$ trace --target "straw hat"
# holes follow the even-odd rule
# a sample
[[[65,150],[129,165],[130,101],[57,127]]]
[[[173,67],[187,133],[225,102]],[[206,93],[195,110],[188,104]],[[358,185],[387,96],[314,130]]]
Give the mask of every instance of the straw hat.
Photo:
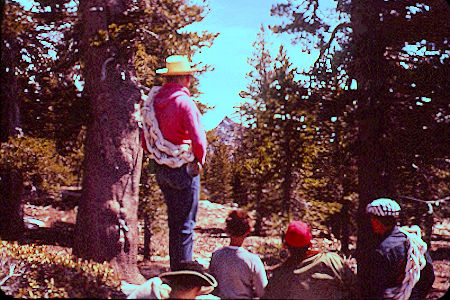
[[[160,278],[169,281],[169,285],[174,280],[182,280],[190,283],[196,286],[201,286],[201,294],[204,295],[211,293],[218,284],[216,280],[212,275],[208,274],[202,265],[195,261],[182,261],[179,267],[180,269],[168,272],[163,273],[159,275]]]
[[[200,294],[205,295],[210,294],[218,284],[215,278],[211,275],[207,273],[201,273],[196,271],[188,270],[181,270],[179,271],[167,272],[159,275],[160,278],[168,280],[170,286],[170,283],[173,279],[181,277],[185,280],[192,283],[196,286],[200,286],[201,288]]]
[[[196,69],[191,67],[191,66],[188,60],[187,56],[177,55],[172,55],[174,56],[169,56],[166,60],[166,68],[164,68],[156,70],[156,73],[159,74],[168,76],[173,75],[187,75],[195,72],[199,70]]]

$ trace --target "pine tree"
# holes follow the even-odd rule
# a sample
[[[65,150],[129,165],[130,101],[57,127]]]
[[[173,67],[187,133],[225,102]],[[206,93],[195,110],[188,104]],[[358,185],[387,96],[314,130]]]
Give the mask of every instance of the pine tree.
[[[34,50],[34,46],[41,47],[40,43],[30,45],[29,40],[37,40],[29,37],[30,33],[34,31],[36,27],[35,20],[32,13],[25,11],[21,5],[13,1],[7,1],[5,4],[2,0],[1,11],[2,16],[1,23],[1,63],[0,82],[2,86],[2,96],[0,100],[0,142],[6,142],[10,136],[16,136],[22,133],[22,105],[21,98],[25,93],[21,86],[29,80],[30,73],[29,62],[35,59],[36,63],[40,60],[36,55],[39,51]]]
[[[218,203],[228,203],[232,202],[232,186],[231,184],[234,160],[233,159],[233,150],[231,146],[222,143],[217,134],[210,130],[207,134],[209,148],[212,149],[208,153],[203,174],[204,186],[207,190],[211,201]]]
[[[272,129],[273,148],[272,153],[275,163],[275,177],[279,178],[281,182],[281,193],[282,213],[287,215],[289,220],[292,220],[292,205],[297,206],[296,210],[301,210],[305,203],[299,203],[303,197],[297,199],[293,199],[294,191],[298,189],[301,185],[304,169],[309,168],[312,160],[315,155],[317,150],[315,146],[313,122],[315,118],[313,114],[314,103],[309,103],[308,91],[295,78],[298,73],[295,67],[294,69],[285,50],[281,45],[278,55],[275,60],[274,75],[270,84],[270,105],[268,105],[268,111],[270,111],[271,119],[269,125]]]
[[[247,91],[241,92],[241,96],[249,101],[240,106],[239,111],[244,124],[248,124],[249,129],[244,132],[243,140],[238,151],[244,153],[243,170],[245,184],[251,192],[249,193],[250,203],[255,204],[256,216],[255,234],[261,234],[263,219],[267,217],[270,212],[270,208],[266,205],[269,201],[270,197],[268,184],[274,173],[274,157],[270,155],[270,147],[273,142],[271,135],[272,128],[269,127],[270,112],[267,107],[270,101],[269,86],[273,74],[273,70],[271,64],[272,59],[266,44],[264,28],[261,26],[261,31],[253,45],[255,49],[254,53],[254,57],[248,59],[248,63],[254,68],[247,76],[250,82],[247,87]]]
[[[442,161],[448,154],[448,147],[441,142],[446,139],[442,134],[448,126],[444,120],[449,108],[442,100],[448,98],[444,85],[448,85],[448,31],[449,6],[442,0],[413,3],[406,1],[338,1],[334,18],[320,12],[319,0],[303,1],[297,5],[291,2],[274,6],[272,12],[277,15],[294,17],[289,21],[273,29],[278,32],[296,33],[295,41],[302,41],[303,37],[321,51],[312,73],[316,78],[313,86],[319,89],[322,96],[319,103],[323,118],[332,117],[339,119],[340,126],[331,125],[338,136],[350,138],[348,146],[337,151],[348,151],[356,160],[359,199],[358,230],[358,248],[362,254],[368,240],[364,236],[370,231],[368,220],[364,215],[366,204],[380,196],[397,198],[404,194],[427,194],[428,199],[442,197],[442,191],[432,190],[432,184],[417,189],[425,174],[432,181],[442,182],[437,170],[448,169]],[[338,25],[328,22],[334,19],[338,19]]]
[[[75,151],[80,153],[86,144],[84,170],[77,173],[83,174],[83,199],[80,206],[77,224],[77,237],[74,252],[83,257],[118,262],[125,279],[140,280],[132,258],[137,252],[134,225],[140,167],[139,144],[135,143],[136,123],[131,116],[140,100],[139,85],[148,87],[161,83],[153,71],[163,65],[166,57],[175,53],[191,55],[205,46],[210,46],[217,34],[189,32],[182,29],[187,25],[201,20],[205,14],[205,8],[178,0],[134,1],[117,1],[105,4],[101,1],[38,0],[31,11],[26,11],[13,1],[8,1],[9,7],[14,9],[2,23],[2,44],[8,38],[7,45],[20,49],[20,54],[11,50],[2,52],[2,59],[13,58],[7,71],[14,83],[8,86],[17,88],[9,94],[14,102],[1,102],[2,109],[15,103],[20,107],[20,124],[26,135],[57,141],[58,150],[65,154]],[[130,232],[125,232],[125,242],[120,250],[119,238],[126,228],[131,228]],[[15,122],[0,125],[9,128],[17,127]],[[82,155],[77,160],[67,161],[71,164],[80,164]],[[200,69],[207,70],[209,66],[201,64]],[[88,223],[101,220],[105,221],[101,224]],[[91,237],[94,243],[85,243]],[[208,105],[200,104],[202,110]],[[130,162],[129,157],[136,159]],[[142,201],[141,207],[147,204]],[[103,217],[97,218],[97,213]],[[194,88],[194,95],[198,94]],[[107,244],[100,244],[96,240]]]
[[[137,219],[139,182],[141,170],[142,152],[139,143],[137,123],[135,117],[140,99],[139,75],[137,68],[139,59],[149,57],[142,48],[142,36],[138,34],[150,24],[139,23],[153,17],[154,26],[149,48],[155,43],[161,42],[164,51],[158,52],[160,65],[168,55],[181,52],[189,55],[193,52],[188,47],[205,40],[200,39],[194,40],[195,34],[181,34],[190,42],[182,44],[177,30],[190,23],[200,19],[201,8],[196,6],[186,7],[184,1],[164,1],[164,10],[152,6],[153,14],[149,15],[142,11],[145,1],[134,3],[127,1],[118,1],[106,3],[92,0],[80,2],[80,12],[82,17],[83,33],[80,46],[83,51],[83,77],[85,81],[84,91],[89,99],[89,108],[91,112],[87,129],[83,184],[83,194],[77,217],[74,251],[76,255],[98,261],[109,260],[119,270],[124,280],[131,282],[139,282],[143,280],[136,266],[137,252]],[[166,33],[167,28],[157,26],[159,18],[170,28]],[[173,14],[174,20],[168,19],[166,14]],[[164,36],[168,36],[166,40],[157,41]],[[134,54],[141,50],[139,55]]]

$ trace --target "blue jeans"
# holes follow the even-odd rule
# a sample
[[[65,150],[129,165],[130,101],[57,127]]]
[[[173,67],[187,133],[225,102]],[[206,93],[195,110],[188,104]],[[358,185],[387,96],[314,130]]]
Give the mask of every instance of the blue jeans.
[[[167,207],[169,231],[169,246],[170,266],[172,270],[176,269],[180,261],[187,260],[192,261],[193,257],[193,235],[196,222],[199,198],[200,176],[191,177],[186,171],[186,164],[178,168],[171,168],[167,166],[156,164],[156,179],[161,190],[164,196]]]

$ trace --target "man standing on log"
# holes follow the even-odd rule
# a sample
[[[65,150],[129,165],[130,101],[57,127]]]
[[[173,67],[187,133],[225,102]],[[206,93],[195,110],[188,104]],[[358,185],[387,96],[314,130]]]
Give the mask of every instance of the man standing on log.
[[[196,221],[200,188],[200,171],[205,159],[207,142],[206,135],[200,120],[201,115],[195,103],[190,97],[189,87],[192,74],[197,71],[191,67],[186,56],[174,55],[166,58],[166,68],[156,70],[157,74],[165,75],[166,83],[161,87],[153,87],[143,105],[143,142],[144,150],[149,151],[156,164],[155,171],[158,184],[164,196],[168,213],[170,266],[172,270],[177,268],[180,262],[186,260],[191,261],[193,257],[193,231]]]

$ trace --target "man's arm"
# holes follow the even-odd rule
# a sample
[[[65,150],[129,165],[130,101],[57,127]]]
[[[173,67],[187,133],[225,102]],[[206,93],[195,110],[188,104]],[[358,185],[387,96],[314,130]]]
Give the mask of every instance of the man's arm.
[[[264,293],[264,289],[267,285],[268,282],[266,274],[263,263],[259,257],[256,257],[255,264],[255,269],[253,273],[254,290],[255,296],[259,298],[260,296],[261,298]]]
[[[200,117],[200,113],[198,109],[193,101],[189,99],[189,102],[184,102],[187,104],[184,105],[185,113],[184,124],[188,132],[188,134],[192,142],[192,149],[195,157],[200,164],[203,165],[205,161],[206,153],[207,142],[206,135],[205,131],[201,123]]]

